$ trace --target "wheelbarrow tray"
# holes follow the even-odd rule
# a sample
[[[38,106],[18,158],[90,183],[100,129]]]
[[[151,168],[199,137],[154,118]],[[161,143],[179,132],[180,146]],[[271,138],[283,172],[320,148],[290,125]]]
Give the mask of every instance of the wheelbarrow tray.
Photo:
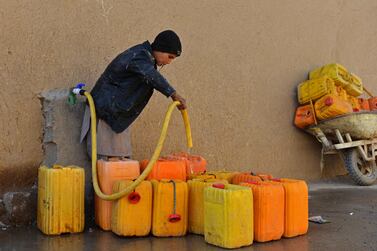
[[[319,121],[317,125],[313,125],[306,128],[304,130],[313,135],[316,135],[314,130],[317,128],[321,129],[326,135],[334,135],[335,129],[339,130],[341,134],[349,133],[353,139],[368,139],[377,138],[377,111],[366,111],[364,112],[351,113],[343,115],[320,121]]]

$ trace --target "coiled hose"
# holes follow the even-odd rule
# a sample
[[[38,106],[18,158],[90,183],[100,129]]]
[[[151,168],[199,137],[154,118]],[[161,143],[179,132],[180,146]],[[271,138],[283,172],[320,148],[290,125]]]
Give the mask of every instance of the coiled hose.
[[[153,154],[147,166],[140,176],[128,187],[123,190],[113,194],[109,195],[103,193],[100,188],[98,182],[96,162],[97,162],[97,150],[96,115],[94,102],[92,97],[90,93],[84,90],[84,95],[85,95],[89,103],[91,118],[91,126],[92,148],[92,177],[94,190],[98,197],[104,200],[110,201],[118,199],[128,194],[134,190],[148,175],[151,171],[155,163],[159,157],[165,140],[170,119],[173,111],[177,105],[180,105],[180,102],[176,101],[170,104],[166,113],[163,125],[159,139],[157,145]],[[192,140],[191,129],[188,115],[187,110],[181,110],[181,114],[183,119],[186,133],[187,145],[189,149],[193,147]]]

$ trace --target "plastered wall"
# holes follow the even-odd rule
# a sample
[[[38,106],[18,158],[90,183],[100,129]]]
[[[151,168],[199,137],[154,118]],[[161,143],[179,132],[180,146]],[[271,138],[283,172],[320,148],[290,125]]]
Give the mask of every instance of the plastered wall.
[[[148,40],[152,41],[157,33],[168,28],[175,30],[180,36],[183,44],[183,54],[173,64],[163,68],[162,72],[188,103],[195,146],[192,151],[207,157],[210,169],[247,170],[271,173],[276,176],[285,176],[309,179],[320,178],[320,147],[314,138],[301,132],[292,126],[293,115],[296,104],[295,86],[306,78],[309,70],[329,62],[339,62],[360,76],[371,91],[376,92],[377,33],[375,27],[377,23],[377,2],[372,0],[354,1],[327,0],[309,1],[238,0],[176,1],[64,0],[41,1],[0,0],[0,171],[0,193],[20,187],[30,187],[35,180],[38,166],[44,158],[41,144],[42,134],[41,104],[38,95],[44,90],[69,87],[78,82],[85,82],[91,87],[107,65],[116,55],[132,45]],[[132,126],[132,142],[135,159],[149,158],[157,141],[165,111],[170,101],[156,92],[143,114]],[[164,153],[185,149],[185,136],[182,122],[177,111],[171,123]],[[334,172],[331,164],[326,167],[328,175],[343,171],[340,167]]]

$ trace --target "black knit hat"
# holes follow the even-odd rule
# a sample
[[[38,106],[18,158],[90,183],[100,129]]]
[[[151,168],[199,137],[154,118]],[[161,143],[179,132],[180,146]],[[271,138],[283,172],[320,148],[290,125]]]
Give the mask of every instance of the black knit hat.
[[[177,55],[175,56],[180,56],[182,49],[180,40],[178,36],[174,31],[170,30],[165,30],[157,35],[153,43],[151,44],[152,50],[157,51],[171,53]]]

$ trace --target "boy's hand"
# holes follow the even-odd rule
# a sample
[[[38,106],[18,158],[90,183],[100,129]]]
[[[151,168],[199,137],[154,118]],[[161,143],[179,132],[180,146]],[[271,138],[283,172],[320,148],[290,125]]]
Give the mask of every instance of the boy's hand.
[[[183,110],[187,108],[186,101],[186,100],[182,97],[176,92],[172,94],[171,97],[173,101],[179,101],[181,104],[176,107],[180,110]]]

